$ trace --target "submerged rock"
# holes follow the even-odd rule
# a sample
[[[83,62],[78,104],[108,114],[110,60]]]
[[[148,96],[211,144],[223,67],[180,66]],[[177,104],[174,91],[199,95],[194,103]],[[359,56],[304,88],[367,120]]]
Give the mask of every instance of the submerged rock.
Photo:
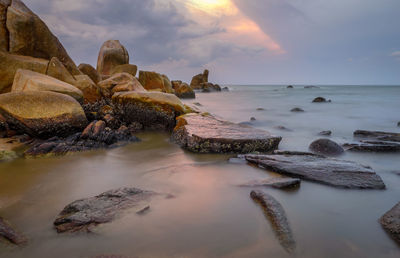
[[[292,231],[289,224],[286,214],[281,204],[273,197],[267,194],[260,191],[252,191],[250,196],[255,202],[261,206],[266,217],[269,221],[280,243],[285,250],[290,253],[294,252],[296,247],[296,243],[293,237]]]
[[[154,192],[141,190],[136,188],[119,188],[121,189],[112,190],[101,194],[97,196],[76,201],[66,206],[57,217],[54,223],[54,225],[58,233],[73,232],[91,232],[92,228],[100,224],[108,223],[116,219],[116,216],[125,210],[143,205],[143,203],[147,203],[153,196],[158,195]]]
[[[362,152],[399,152],[400,150],[400,143],[393,142],[379,141],[363,141],[363,140],[358,143],[347,143],[342,146],[345,148],[349,151]]]
[[[27,240],[25,236],[19,233],[6,221],[2,218],[0,216],[0,237],[1,237],[13,244],[17,245],[21,245],[26,244]]]
[[[338,156],[344,153],[344,150],[340,145],[333,141],[328,139],[319,139],[313,142],[312,142],[310,146],[309,147],[310,150],[314,153],[320,154],[328,156]]]
[[[328,131],[330,130],[326,131],[322,131],[319,133],[318,134],[318,135],[323,136],[331,136],[332,135],[332,131]]]
[[[295,88],[291,85],[287,86],[287,89],[291,89]]]
[[[317,89],[321,87],[311,85],[310,86],[306,86],[303,88],[308,89]]]
[[[385,185],[381,178],[369,167],[358,164],[354,162],[329,158],[322,156],[309,153],[289,152],[277,152],[273,155],[246,155],[245,157],[248,162],[255,164],[272,171],[289,176],[340,188],[357,189],[385,189]]]
[[[288,178],[266,178],[268,179],[259,180],[255,180],[242,184],[238,185],[244,187],[251,187],[262,186],[275,188],[280,189],[292,188],[299,187],[301,182],[301,180],[300,179]]]
[[[380,222],[382,226],[386,231],[396,242],[400,244],[400,203],[396,205],[389,211],[383,216],[381,217]]]
[[[387,141],[400,142],[400,133],[385,132],[375,131],[358,130],[354,132],[354,137],[361,138],[373,139],[379,141]]]
[[[193,152],[204,153],[250,153],[255,151],[264,152],[268,152],[277,149],[282,138],[272,135],[268,132],[243,125],[236,124],[229,122],[220,120],[208,115],[192,114],[188,114],[177,118],[177,125],[173,132],[172,139],[183,148]]]
[[[331,100],[326,100],[326,99],[322,97],[318,97],[316,98],[311,102],[316,103],[324,103],[331,102]]]
[[[129,56],[128,52],[124,46],[117,40],[107,40],[102,46],[99,52],[97,64],[97,70],[102,78],[112,75],[112,71],[115,67],[120,65],[129,64]]]
[[[290,111],[293,112],[306,112],[302,109],[297,107],[298,108],[294,108]]]

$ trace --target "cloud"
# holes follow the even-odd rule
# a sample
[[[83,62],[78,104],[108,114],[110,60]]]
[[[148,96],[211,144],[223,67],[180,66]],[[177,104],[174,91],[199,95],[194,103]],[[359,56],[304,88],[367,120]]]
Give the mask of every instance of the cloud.
[[[395,51],[391,53],[390,56],[397,58],[395,59],[400,59],[400,51]]]

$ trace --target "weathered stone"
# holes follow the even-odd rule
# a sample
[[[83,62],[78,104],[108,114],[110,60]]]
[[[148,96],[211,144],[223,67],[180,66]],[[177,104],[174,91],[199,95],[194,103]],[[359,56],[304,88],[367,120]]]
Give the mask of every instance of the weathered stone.
[[[67,83],[72,85],[76,85],[76,80],[71,74],[65,67],[58,59],[57,57],[54,57],[50,60],[49,65],[46,74],[59,80]]]
[[[323,136],[331,136],[332,135],[332,131],[320,131],[322,132],[318,133],[318,135]]]
[[[145,89],[150,91],[153,90],[159,90],[166,93],[171,92],[171,90],[167,88],[170,86],[164,84],[164,79],[162,75],[155,72],[145,71],[139,71],[139,80]]]
[[[84,103],[94,103],[98,101],[102,98],[100,89],[91,79],[88,75],[79,75],[75,76],[76,81],[75,85],[78,89],[82,91],[83,95]]]
[[[20,157],[24,150],[28,148],[29,137],[23,136],[16,136],[6,135],[6,136],[11,138],[1,138],[0,141],[0,162],[6,161],[10,161]]]
[[[281,204],[273,197],[267,194],[260,191],[251,191],[250,197],[262,208],[264,213],[266,217],[269,221],[280,243],[285,250],[290,253],[294,252],[296,248],[296,243],[293,237],[292,231],[289,224],[286,214]]]
[[[362,152],[399,152],[400,150],[400,143],[395,142],[377,141],[363,141],[363,140],[359,142],[361,143],[347,143],[342,146],[345,148],[349,151]]]
[[[78,67],[81,72],[86,75],[89,76],[92,81],[96,84],[102,80],[101,76],[100,75],[96,69],[92,66],[89,64],[85,64],[83,63],[78,66]]]
[[[11,243],[17,245],[22,245],[27,243],[27,241],[26,237],[19,233],[14,229],[12,227],[9,223],[2,218],[0,216],[0,236]]]
[[[331,100],[326,100],[326,99],[322,97],[318,97],[316,98],[311,102],[316,103],[322,103],[331,102]]]
[[[190,82],[190,87],[193,89],[203,89],[203,83],[208,83],[208,80],[209,72],[210,71],[206,70],[202,73],[204,74],[199,74],[193,77],[191,83]]]
[[[18,69],[25,69],[33,71],[44,74],[46,73],[48,67],[49,61],[47,60],[26,56],[14,55],[10,54],[0,51],[0,93],[10,92],[14,79],[16,73]]]
[[[396,204],[391,210],[381,217],[380,222],[382,226],[386,231],[396,242],[400,244],[400,203]]]
[[[372,131],[358,130],[354,132],[354,137],[360,138],[371,139],[379,141],[387,141],[400,142],[400,133],[383,132],[377,131]]]
[[[58,233],[73,232],[91,232],[92,228],[100,224],[108,223],[116,219],[116,216],[125,210],[143,205],[143,203],[147,203],[153,197],[158,194],[151,191],[146,191],[135,188],[119,188],[121,189],[112,190],[101,194],[97,196],[76,201],[66,206],[57,217],[54,223],[54,225]]]
[[[205,83],[201,84],[202,88],[202,92],[206,93],[215,92],[220,92],[222,91],[221,87],[217,84],[213,84],[208,82],[209,83]]]
[[[320,154],[328,156],[338,156],[343,154],[344,150],[340,145],[333,141],[328,139],[318,139],[310,144],[309,148],[313,153]]]
[[[108,75],[112,75],[112,70],[117,66],[122,65],[129,64],[129,56],[128,52],[124,46],[117,40],[109,40],[104,43],[101,48],[99,54],[97,64],[97,70],[101,76]]]
[[[172,81],[172,86],[175,91],[175,95],[183,99],[188,99],[195,98],[195,94],[194,90],[186,83],[181,82],[183,81]]]
[[[182,102],[175,95],[157,92],[121,92],[113,95],[112,99],[117,111],[120,115],[120,120],[122,120],[128,124],[135,122],[137,122],[143,125],[145,129],[151,129],[171,131],[174,127],[176,123],[176,117],[184,114],[186,110]]]
[[[9,33],[6,27],[7,9],[10,5],[11,4],[11,0],[0,0],[0,51],[8,51],[9,47]]]
[[[172,86],[172,84],[169,78],[165,75],[161,75],[163,79],[164,89],[165,91],[162,92],[170,93],[174,94],[175,92]]]
[[[400,122],[399,123],[398,121],[397,126],[400,127]]]
[[[124,65],[119,65],[112,68],[110,75],[112,75],[120,73],[126,73],[130,74],[134,77],[136,76],[138,68],[136,65],[128,64],[122,64]]]
[[[381,178],[369,167],[364,166],[351,161],[339,160],[309,153],[289,152],[277,152],[273,155],[246,155],[245,157],[248,162],[258,165],[272,171],[289,176],[340,188],[359,189],[385,189],[385,185]]]
[[[277,126],[276,126],[273,128],[280,130],[290,132],[294,131],[293,130],[281,125]]]
[[[266,178],[268,179],[258,180],[253,180],[249,182],[242,184],[238,185],[244,187],[255,187],[259,186],[270,187],[279,189],[283,189],[299,187],[301,182],[301,180],[300,179],[286,178]]]
[[[113,75],[108,79],[105,80],[98,83],[99,88],[100,88],[103,96],[107,98],[111,98],[114,93],[119,92],[126,92],[131,91],[142,92],[146,92],[146,91],[138,80],[130,74],[126,73],[119,73]]]
[[[9,126],[17,129],[17,130],[34,136],[45,137],[57,135],[68,135],[76,131],[82,130],[87,124],[87,120],[84,112],[80,104],[73,98],[67,95],[52,92],[27,91],[25,92],[17,92],[2,94],[0,96],[0,114],[6,119]]]
[[[177,118],[177,125],[173,132],[172,139],[183,148],[193,152],[206,153],[250,153],[255,151],[266,152],[277,149],[282,137],[271,136],[271,134],[265,131],[242,125],[220,120],[208,115],[192,114],[188,114]]]
[[[298,108],[294,108],[290,111],[293,112],[306,112],[302,109],[297,107]]]
[[[318,89],[321,87],[311,85],[310,86],[306,86],[303,88],[308,89]]]
[[[16,73],[11,91],[14,92],[37,91],[49,91],[63,94],[68,95],[74,98],[78,101],[83,101],[83,93],[79,89],[74,86],[46,75],[38,73],[28,70],[24,70],[20,69]]]
[[[295,88],[291,85],[287,86],[287,89],[291,89]]]
[[[223,86],[222,91],[228,92],[229,91],[229,87],[224,87]]]
[[[11,5],[8,9],[7,14],[7,28],[9,32],[9,52],[16,54],[41,58],[49,60],[53,57],[57,57],[64,65],[72,75],[79,75],[80,73],[78,69],[70,57],[65,49],[59,41],[56,36],[54,36],[43,21],[19,0],[13,0]]]

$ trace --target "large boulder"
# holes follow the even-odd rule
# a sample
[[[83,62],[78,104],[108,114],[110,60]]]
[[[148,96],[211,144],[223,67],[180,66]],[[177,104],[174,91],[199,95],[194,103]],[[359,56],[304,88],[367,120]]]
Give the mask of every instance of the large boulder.
[[[101,81],[102,79],[100,75],[96,69],[92,66],[89,64],[85,64],[83,63],[78,66],[78,67],[81,72],[86,75],[90,77],[93,82],[97,84],[97,83]]]
[[[191,83],[190,82],[190,87],[194,89],[202,89],[203,87],[202,83],[208,83],[209,70],[205,70],[202,74],[199,74],[193,77]]]
[[[101,76],[108,76],[112,74],[112,69],[119,65],[129,64],[129,56],[128,52],[124,46],[117,40],[109,40],[104,43],[101,48],[99,54],[97,64],[97,70]]]
[[[101,100],[102,97],[100,88],[94,83],[88,75],[79,75],[75,76],[76,81],[75,85],[78,89],[82,91],[85,105],[86,104],[91,103],[94,103]]]
[[[11,4],[11,0],[0,0],[0,51],[8,51],[9,45],[9,34],[6,27],[7,11],[8,6]]]
[[[80,72],[70,57],[65,49],[59,41],[56,36],[54,36],[44,22],[35,14],[20,0],[13,0],[11,4],[8,8],[6,25],[9,33],[9,52],[15,54],[35,57],[49,60],[53,57],[57,57],[64,65],[72,75],[79,75]]]
[[[183,99],[190,99],[195,98],[195,93],[193,89],[186,83],[184,83],[181,81],[172,81],[172,86],[175,92],[175,95]]]
[[[385,230],[396,242],[400,244],[400,203],[396,205],[389,211],[381,217],[380,222],[382,226]]]
[[[195,114],[188,114],[178,118],[177,125],[174,130],[172,136],[173,140],[183,148],[193,152],[204,153],[249,153],[257,151],[262,152],[268,152],[277,149],[282,138],[271,135],[269,132],[257,129],[247,126],[219,120],[209,115]]]
[[[76,85],[76,80],[74,77],[59,60],[57,57],[54,57],[50,60],[46,74],[57,79],[72,85]]]
[[[0,93],[9,92],[13,83],[15,75],[18,69],[25,69],[33,71],[44,74],[46,73],[48,67],[49,61],[47,60],[25,56],[15,55],[0,51]]]
[[[158,73],[149,71],[139,71],[139,80],[140,82],[146,90],[153,91],[160,91],[166,93],[171,93],[172,91],[172,86],[169,81],[169,83],[168,84],[169,79]]]
[[[328,156],[338,156],[344,153],[344,150],[340,145],[333,141],[328,139],[318,139],[310,144],[309,149],[314,153],[320,154]]]
[[[118,113],[121,114],[121,118],[126,124],[137,123],[142,124],[144,129],[164,130],[171,131],[174,127],[176,123],[176,117],[184,114],[186,110],[182,102],[175,95],[157,92],[121,92],[113,95],[112,99]]]
[[[38,73],[29,70],[25,70],[19,69],[15,75],[14,82],[12,88],[12,92],[35,91],[50,91],[68,95],[74,98],[78,101],[83,101],[83,92],[74,86],[49,76]]]
[[[146,91],[137,79],[130,74],[126,73],[118,73],[120,74],[115,74],[110,77],[110,78],[105,80],[98,83],[98,85],[101,90],[103,96],[107,98],[111,98],[114,93],[118,92],[131,91],[144,92]]]
[[[164,87],[165,92],[164,90],[164,92],[169,93],[173,93],[171,94],[175,93],[170,80],[166,75],[161,75],[163,79]]]
[[[117,74],[118,73],[128,73],[135,77],[137,73],[138,67],[136,65],[128,64],[122,64],[124,65],[119,65],[114,67],[111,71],[111,75]]]
[[[68,135],[85,128],[88,123],[84,112],[80,104],[73,98],[67,95],[48,91],[27,91],[25,92],[13,92],[0,95],[0,113],[6,120],[9,126],[19,131],[33,136],[44,137],[48,137],[56,135]]]
[[[222,91],[221,87],[217,84],[215,84],[207,82],[208,83],[203,83],[201,84],[202,92],[208,93],[213,92],[220,92]]]

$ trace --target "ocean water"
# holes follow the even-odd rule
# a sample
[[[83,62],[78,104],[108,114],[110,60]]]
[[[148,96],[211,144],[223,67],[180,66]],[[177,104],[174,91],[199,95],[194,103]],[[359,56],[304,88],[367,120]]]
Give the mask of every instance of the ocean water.
[[[103,150],[56,158],[28,160],[22,159],[0,164],[0,216],[6,218],[29,238],[29,244],[21,248],[0,244],[0,257],[94,257],[98,255],[124,255],[128,257],[291,257],[280,245],[270,225],[259,207],[248,197],[252,188],[244,188],[235,186],[254,179],[280,176],[246,164],[234,164],[229,162],[230,155],[200,155],[184,151],[170,141],[168,134],[144,133],[139,135],[142,141],[122,148],[107,151]],[[358,129],[400,132],[397,124],[400,120],[400,87],[378,86],[322,86],[316,89],[305,89],[301,85],[289,90],[284,86],[230,86],[230,92],[204,94],[199,92],[196,100],[185,101],[189,103],[201,103],[201,108],[227,120],[250,123],[251,116],[256,118],[252,125],[283,137],[280,149],[306,151],[313,140],[320,138],[317,134],[324,130],[332,130],[331,139],[340,143],[351,142],[353,131]],[[387,186],[387,190],[343,190],[304,181],[298,190],[288,191],[264,188],[260,189],[274,196],[282,205],[285,210],[297,244],[295,257],[400,257],[400,247],[383,230],[378,222],[380,217],[400,200],[400,153],[385,154],[367,153],[346,153],[342,158],[370,165],[382,178]],[[174,199],[156,199],[150,203],[150,212],[143,216],[126,211],[114,222],[99,226],[94,234],[56,234],[52,222],[65,205],[75,200],[96,195],[108,190],[127,186],[174,194]],[[331,103],[311,103],[314,98],[320,96],[331,99]],[[293,113],[289,111],[296,106],[304,109],[305,113]],[[277,126],[284,126],[288,130],[280,130]]]

